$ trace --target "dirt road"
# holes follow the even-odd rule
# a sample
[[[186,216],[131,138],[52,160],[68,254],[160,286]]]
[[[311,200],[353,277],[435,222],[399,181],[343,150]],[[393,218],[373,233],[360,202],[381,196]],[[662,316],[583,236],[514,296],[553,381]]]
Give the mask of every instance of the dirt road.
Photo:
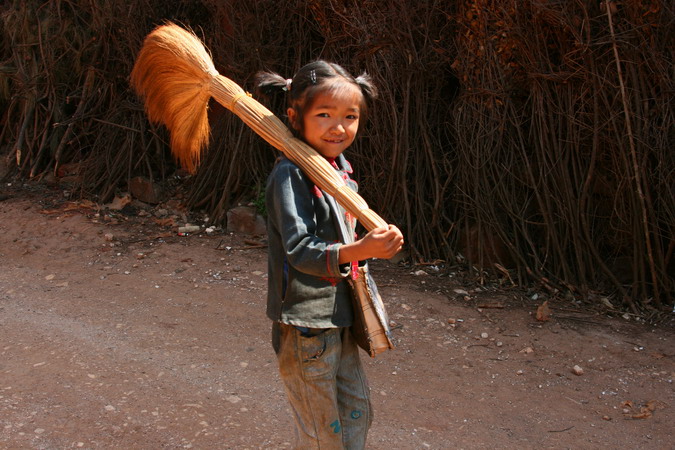
[[[0,443],[0,448],[18,449],[113,448],[138,449],[183,448],[291,448],[291,423],[269,338],[269,324],[263,313],[266,287],[266,249],[249,236],[222,233],[178,236],[174,228],[158,226],[152,211],[134,210],[132,214],[107,213],[93,205],[66,201],[42,191],[30,195],[5,188],[8,198],[0,202]],[[672,328],[655,329],[635,321],[595,314],[569,302],[551,301],[552,320],[536,322],[533,313],[542,301],[513,288],[491,289],[459,284],[454,277],[412,274],[415,270],[377,261],[373,268],[396,328],[397,349],[374,359],[365,357],[376,415],[368,446],[373,449],[590,448],[669,449],[675,441],[674,336]]]

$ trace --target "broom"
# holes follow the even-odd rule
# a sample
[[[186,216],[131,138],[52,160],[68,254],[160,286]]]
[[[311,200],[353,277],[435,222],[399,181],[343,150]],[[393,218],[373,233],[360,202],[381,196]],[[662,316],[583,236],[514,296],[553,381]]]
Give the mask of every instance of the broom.
[[[380,227],[387,227],[387,223],[368,206],[361,196],[349,188],[329,163],[312,148],[292,135],[290,131],[274,114],[253,98],[234,82],[218,73],[209,54],[199,39],[192,33],[171,23],[157,27],[147,36],[138,56],[131,74],[131,83],[136,92],[145,99],[145,108],[151,122],[162,123],[170,130],[172,154],[192,173],[199,163],[201,151],[208,143],[210,132],[207,114],[208,102],[211,97],[238,116],[259,135],[274,147],[282,152],[292,161],[318,186],[333,197],[369,230]]]

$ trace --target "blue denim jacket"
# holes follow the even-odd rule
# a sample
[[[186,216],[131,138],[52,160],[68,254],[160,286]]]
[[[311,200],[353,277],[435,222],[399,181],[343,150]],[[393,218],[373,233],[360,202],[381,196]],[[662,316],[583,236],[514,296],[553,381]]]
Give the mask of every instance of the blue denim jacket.
[[[337,220],[346,220],[353,234],[355,223],[341,207],[337,208],[344,218],[337,218],[329,204],[328,196],[322,191],[290,160],[282,156],[277,162],[268,179],[266,191],[266,204],[268,215],[268,286],[267,315],[272,320],[292,325],[314,328],[346,327],[351,325],[353,317],[349,287],[345,279],[349,274],[349,264],[339,265],[338,258],[341,243]],[[335,161],[341,176],[353,190],[357,190],[357,184],[348,177],[352,167],[341,154]]]

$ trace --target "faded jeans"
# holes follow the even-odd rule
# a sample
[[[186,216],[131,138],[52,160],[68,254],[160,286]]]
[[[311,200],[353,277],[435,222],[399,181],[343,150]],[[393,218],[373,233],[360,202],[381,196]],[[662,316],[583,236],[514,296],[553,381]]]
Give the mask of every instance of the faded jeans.
[[[296,327],[281,323],[273,323],[273,344],[277,353],[281,378],[285,385],[286,393],[293,411],[296,427],[296,449],[343,449],[355,450],[365,448],[367,434],[373,418],[367,381],[359,356],[359,350],[348,328],[308,329],[301,331]]]

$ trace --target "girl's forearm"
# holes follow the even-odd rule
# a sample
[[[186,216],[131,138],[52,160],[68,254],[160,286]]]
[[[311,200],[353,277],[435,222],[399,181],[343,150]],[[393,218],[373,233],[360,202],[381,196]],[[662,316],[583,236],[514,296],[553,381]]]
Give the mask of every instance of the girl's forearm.
[[[369,258],[370,256],[364,254],[363,248],[362,241],[357,241],[355,242],[341,245],[339,249],[338,260],[340,264],[348,263],[354,261],[364,260]]]
[[[388,259],[393,257],[401,248],[403,244],[403,237],[399,230],[394,226],[390,224],[389,229],[383,228],[374,229],[367,234],[364,238],[352,243],[342,245],[339,250],[338,260],[340,265],[349,262],[365,260],[371,258],[379,258]]]

